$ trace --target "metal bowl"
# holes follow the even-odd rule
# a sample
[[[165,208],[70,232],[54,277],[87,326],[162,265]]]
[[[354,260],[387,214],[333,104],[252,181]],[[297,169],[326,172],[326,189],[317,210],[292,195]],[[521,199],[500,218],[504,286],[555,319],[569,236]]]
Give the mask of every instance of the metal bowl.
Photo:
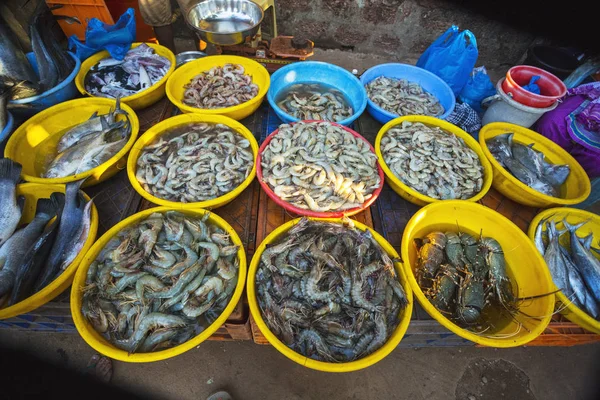
[[[185,51],[187,52],[182,52],[177,54],[176,57],[176,66],[178,67],[188,62],[207,56],[207,54],[201,51]]]
[[[204,41],[223,46],[240,44],[245,42],[246,38],[255,36],[264,17],[264,12],[257,4],[249,0],[206,0],[198,3],[189,10],[187,14],[187,22],[199,35]]]

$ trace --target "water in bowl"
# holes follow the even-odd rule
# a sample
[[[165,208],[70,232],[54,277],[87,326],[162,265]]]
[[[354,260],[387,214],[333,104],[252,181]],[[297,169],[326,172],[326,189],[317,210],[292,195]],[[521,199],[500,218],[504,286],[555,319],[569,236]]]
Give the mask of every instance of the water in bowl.
[[[342,91],[331,85],[318,82],[305,82],[303,83],[295,83],[287,86],[280,90],[275,99],[277,106],[282,109],[285,113],[302,120],[323,120],[327,121],[338,122],[350,117],[353,113],[352,103],[345,95]]]

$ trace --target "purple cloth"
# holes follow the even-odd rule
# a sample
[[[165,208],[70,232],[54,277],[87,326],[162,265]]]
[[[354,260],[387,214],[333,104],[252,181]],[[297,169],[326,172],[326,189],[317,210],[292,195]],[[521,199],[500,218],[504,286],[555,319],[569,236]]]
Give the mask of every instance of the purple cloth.
[[[572,115],[587,99],[588,105],[576,115],[577,122],[593,133],[600,135],[600,82],[589,83],[569,90],[557,108],[543,115],[535,125],[535,130],[539,133],[553,141],[572,155],[582,166],[590,178],[600,177],[600,150],[584,145],[573,133],[568,126]]]

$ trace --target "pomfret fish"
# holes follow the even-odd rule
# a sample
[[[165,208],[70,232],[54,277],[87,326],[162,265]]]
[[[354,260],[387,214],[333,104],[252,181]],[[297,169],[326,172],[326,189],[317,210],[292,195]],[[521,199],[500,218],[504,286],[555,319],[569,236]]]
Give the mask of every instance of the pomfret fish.
[[[6,157],[0,160],[0,247],[11,236],[17,227],[21,217],[22,207],[19,207],[16,194],[16,184],[20,179],[20,175],[22,168],[21,164],[14,162]]]
[[[24,256],[39,237],[48,221],[56,215],[56,205],[49,199],[38,199],[36,210],[36,214],[33,220],[27,225],[12,235],[0,249],[0,265],[2,265],[0,272],[0,297],[5,295],[13,288],[15,281],[18,268],[22,263]]]

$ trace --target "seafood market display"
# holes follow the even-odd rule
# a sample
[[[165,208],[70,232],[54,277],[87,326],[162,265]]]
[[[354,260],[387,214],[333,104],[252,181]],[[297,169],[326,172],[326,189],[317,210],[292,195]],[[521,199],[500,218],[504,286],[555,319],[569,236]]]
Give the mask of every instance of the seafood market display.
[[[483,326],[482,333],[490,327],[484,317],[488,308],[493,307],[511,314],[518,312],[516,298],[511,281],[507,273],[503,250],[500,244],[492,237],[482,237],[478,240],[466,233],[444,232],[435,231],[428,234],[423,239],[414,239],[418,254],[415,274],[420,287],[427,298],[440,312],[460,325],[476,328]]]
[[[410,115],[424,115],[436,117],[443,114],[445,111],[443,107],[435,96],[425,91],[419,84],[403,79],[398,79],[381,76],[365,85],[368,97],[376,104],[383,109],[391,113],[399,116]]]
[[[261,153],[262,178],[279,198],[299,208],[320,212],[338,211],[361,207],[363,203],[373,196],[373,192],[382,185],[378,170],[377,158],[366,141],[353,135],[344,129],[328,122],[315,122],[307,123],[299,122],[292,125],[284,124],[279,126],[279,131]]]
[[[84,246],[90,231],[92,201],[86,201],[79,189],[82,181],[67,183],[66,194],[55,192],[48,198],[38,198],[35,216],[32,221],[22,227],[18,228],[24,201],[23,197],[16,199],[16,184],[19,180],[21,165],[8,159],[0,159],[0,224],[2,228],[0,235],[0,305],[11,306],[40,291],[61,275],[68,266],[73,262]]]
[[[85,172],[97,167],[107,161],[119,152],[128,141],[131,133],[131,126],[128,114],[120,108],[120,100],[117,99],[115,110],[103,115],[95,113],[87,120],[70,128],[61,136],[56,148],[56,154],[47,165],[45,171],[42,175],[45,178],[61,178]],[[127,120],[117,120],[117,115],[124,115]]]
[[[483,184],[483,168],[477,154],[464,143],[463,139],[456,136],[437,127],[430,127],[419,122],[404,121],[385,132],[381,140],[380,149],[385,162],[394,175],[404,183],[420,193],[435,199],[469,199],[481,191]]]
[[[197,123],[178,128],[162,136],[154,143],[145,147],[137,161],[136,179],[147,192],[162,199],[187,203],[209,200],[222,196],[238,187],[251,173],[254,163],[254,158],[249,140],[231,128],[222,124]]]
[[[348,362],[363,358],[380,348],[388,339],[398,325],[400,313],[408,304],[406,294],[396,276],[392,260],[373,238],[369,230],[361,231],[355,228],[350,220],[344,224],[314,221],[303,218],[276,242],[269,245],[260,256],[260,262],[256,275],[257,298],[263,319],[271,331],[284,343],[293,350],[307,357],[328,362]]]
[[[218,318],[229,302],[236,287],[239,267],[238,246],[233,244],[228,234],[216,225],[208,221],[209,213],[201,217],[190,216],[173,211],[154,213],[138,223],[122,230],[108,243],[89,267],[82,302],[82,314],[106,340],[129,353],[158,351],[178,345],[199,334]]]
[[[256,84],[252,83],[252,76],[245,74],[245,68],[239,64],[225,64],[227,65],[214,67],[207,71],[201,73],[193,78],[190,83],[186,85],[186,89],[184,93],[183,103],[193,107],[205,109],[215,109],[235,106],[251,100],[258,95],[259,88]]]
[[[111,57],[103,59],[96,65],[91,68],[85,77],[84,84],[86,91],[93,96],[113,98],[125,97],[133,95],[147,89],[162,79],[168,72],[172,63],[166,58],[155,53],[154,49],[146,44],[142,44],[129,50],[123,60],[117,60]]]
[[[564,229],[558,230],[556,221],[548,221],[542,220],[535,230],[535,243],[538,250],[543,256],[550,271],[555,285],[567,298],[571,302],[595,319],[600,321],[600,261],[592,252],[593,248],[599,254],[597,249],[590,247],[594,241],[593,233],[580,239],[575,232],[589,221],[572,226],[565,220],[558,223],[563,225]],[[566,245],[560,238],[563,234],[567,234],[569,238]]]
[[[59,15],[55,16],[45,7],[40,6],[34,10],[32,20],[29,26],[29,38],[36,65],[37,74],[21,49],[20,45],[4,17],[0,15],[0,88],[5,88],[10,91],[9,100],[18,100],[39,95],[55,87],[65,80],[73,71],[76,65],[75,59],[63,49],[52,32],[56,24],[56,20],[65,20],[68,24],[81,23],[77,18]]]
[[[516,178],[523,183],[533,189],[543,194],[554,197],[560,197],[560,187],[566,180],[570,173],[570,169],[569,165],[560,165],[547,162],[543,153],[535,150],[533,143],[527,146],[513,140],[514,133],[506,133],[495,137],[486,141],[489,150],[496,160]]]
[[[337,89],[320,84],[314,84],[304,83],[302,84],[295,84],[283,90],[277,101],[277,106],[290,115],[301,120],[321,120],[335,122],[341,121],[352,116],[354,110],[349,105],[343,94]]]

